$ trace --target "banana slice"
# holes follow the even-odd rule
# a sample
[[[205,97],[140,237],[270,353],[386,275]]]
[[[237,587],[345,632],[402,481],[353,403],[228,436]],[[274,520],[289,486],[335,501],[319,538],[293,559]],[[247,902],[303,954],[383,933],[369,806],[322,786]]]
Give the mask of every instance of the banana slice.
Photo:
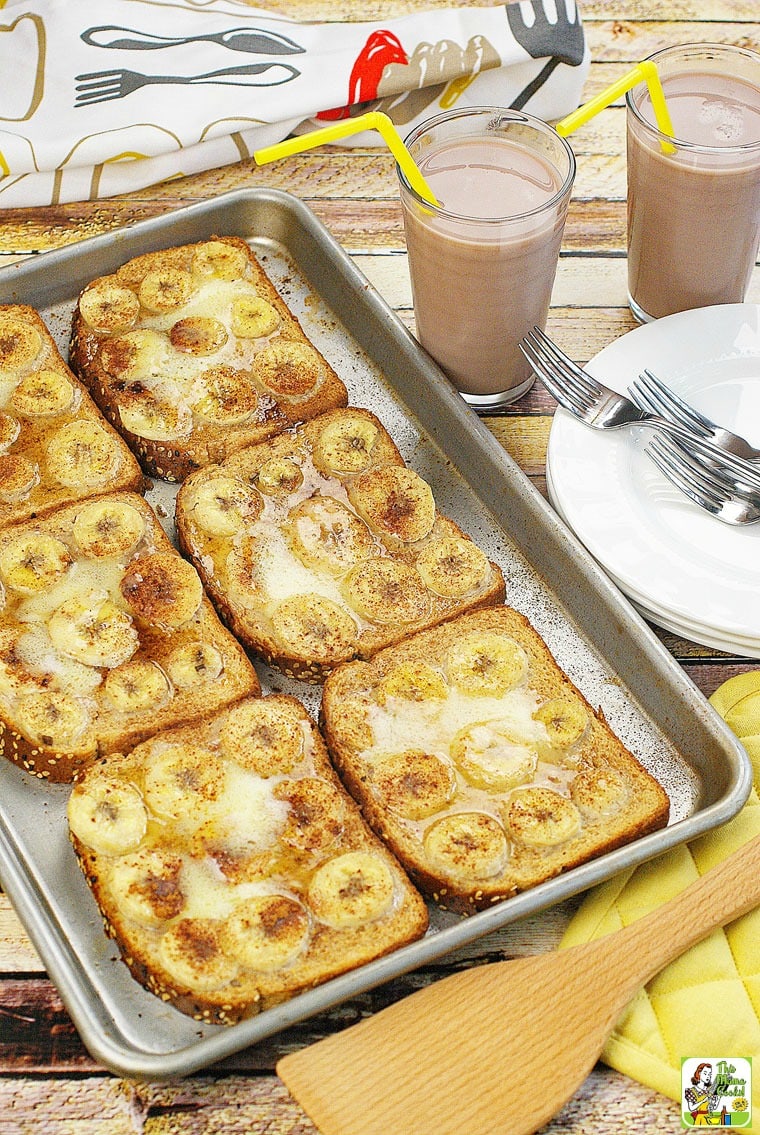
[[[414,543],[430,535],[436,516],[436,507],[431,488],[414,470],[401,466],[384,466],[363,474],[349,486],[349,496],[353,505],[373,530],[380,533],[384,539],[395,545]]]
[[[245,276],[248,266],[248,259],[246,253],[243,249],[219,240],[211,240],[201,244],[194,252],[192,263],[192,271],[202,277],[215,277],[229,281],[240,279]]]
[[[158,707],[166,703],[171,692],[167,677],[155,663],[145,659],[133,659],[110,670],[105,679],[104,690],[106,698],[117,711],[127,713]]]
[[[7,586],[24,595],[33,595],[52,587],[68,570],[73,560],[66,544],[50,534],[38,531],[30,531],[18,536],[4,546],[0,552],[0,572]]]
[[[74,401],[75,391],[74,387],[67,377],[60,372],[49,369],[42,369],[26,375],[18,385],[11,396],[10,404],[15,413],[28,417],[48,417],[53,416],[71,408]]]
[[[306,777],[295,781],[285,780],[275,787],[274,796],[288,805],[287,819],[281,837],[283,843],[298,852],[319,857],[324,856],[340,838],[344,829],[346,814],[345,802],[339,790],[329,782],[316,778]]]
[[[140,304],[151,313],[162,314],[176,310],[186,303],[197,286],[190,273],[178,268],[163,267],[147,273],[139,285],[138,294]]]
[[[349,603],[365,618],[380,625],[397,624],[415,624],[426,618],[430,611],[431,603],[430,596],[418,572],[414,567],[392,559],[378,556],[365,560],[352,569],[345,581],[344,591]]]
[[[534,719],[545,725],[547,736],[546,741],[539,744],[539,752],[544,760],[556,759],[564,754],[586,734],[589,726],[589,718],[584,707],[577,702],[562,698],[556,698],[543,703],[533,714]]]
[[[582,816],[577,806],[569,799],[546,787],[536,786],[516,791],[504,809],[505,824],[512,840],[534,848],[541,848],[559,845],[578,834],[582,826]]]
[[[365,851],[352,851],[336,857],[323,864],[314,874],[308,888],[308,904],[319,920],[337,929],[354,928],[377,920],[387,914],[393,906],[395,891],[394,878],[387,864],[378,855]]]
[[[211,644],[198,641],[183,644],[175,649],[166,660],[166,668],[172,684],[179,689],[187,689],[218,679],[224,671],[224,659],[219,650]]]
[[[233,300],[230,325],[232,333],[239,338],[259,338],[270,335],[279,327],[281,320],[279,314],[272,304],[260,297],[252,294],[239,296]]]
[[[573,779],[570,784],[571,799],[583,816],[592,819],[614,815],[624,805],[630,794],[630,789],[621,776],[612,768],[589,768],[581,771]]]
[[[253,896],[237,904],[226,920],[223,939],[225,951],[246,969],[268,972],[290,965],[305,949],[310,933],[310,923],[308,914],[304,907],[294,899],[278,894]]]
[[[55,649],[64,656],[93,667],[116,667],[129,660],[139,647],[139,636],[130,616],[101,593],[93,592],[83,596],[76,595],[64,601],[50,616],[47,625],[49,635]]]
[[[303,473],[299,465],[293,459],[276,457],[268,460],[261,467],[257,476],[257,487],[263,493],[273,496],[286,495],[296,492],[304,480]]]
[[[143,515],[133,506],[123,501],[100,499],[87,504],[80,509],[73,522],[73,534],[80,549],[86,556],[97,559],[129,556],[138,545],[145,531],[145,521]]]
[[[163,362],[168,355],[168,342],[166,336],[153,329],[139,328],[105,341],[100,350],[100,362],[107,375],[124,383],[139,383],[156,375],[160,372]]]
[[[13,318],[0,318],[0,370],[20,370],[29,365],[40,353],[43,341],[41,336],[35,328],[19,319]]]
[[[480,812],[460,812],[441,818],[430,827],[424,836],[424,849],[432,864],[446,875],[455,880],[465,882],[490,879],[502,873],[509,858],[509,847],[505,831],[493,816]]]
[[[120,333],[134,326],[139,315],[140,305],[137,295],[130,289],[123,286],[110,277],[87,286],[79,297],[78,306],[81,316],[91,329],[97,332],[111,335]]]
[[[34,692],[19,698],[16,708],[15,721],[20,732],[39,745],[59,751],[65,751],[76,747],[82,740],[91,723],[90,713],[82,702],[67,692],[47,689]]]
[[[230,710],[220,734],[220,747],[224,755],[261,777],[269,777],[290,772],[304,756],[304,739],[300,715],[290,703],[259,699],[241,703]]]
[[[194,356],[208,356],[221,349],[228,340],[228,332],[224,325],[218,320],[210,317],[190,316],[177,321],[169,331],[169,340],[176,351]]]
[[[172,923],[162,936],[159,945],[159,957],[161,965],[174,983],[195,993],[208,992],[228,985],[238,972],[238,965],[223,952],[224,924],[221,920],[206,918],[184,918]]]
[[[466,635],[449,650],[446,660],[446,669],[450,682],[463,693],[473,696],[485,696],[498,697],[524,682],[528,672],[528,659],[524,650],[513,640],[501,634],[477,631]]]
[[[299,503],[290,513],[285,527],[290,545],[298,558],[305,566],[337,576],[344,575],[354,564],[370,555],[373,547],[373,539],[365,523],[342,503],[330,497],[315,496]]]
[[[425,584],[432,592],[445,598],[459,599],[480,589],[490,576],[490,564],[486,555],[471,541],[463,537],[451,536],[430,543],[416,560],[416,566]]]
[[[192,415],[188,406],[168,402],[158,398],[147,390],[143,390],[136,393],[130,392],[121,398],[118,409],[123,428],[138,437],[152,441],[172,441],[186,437],[192,430]]]
[[[272,616],[272,626],[275,637],[289,654],[319,663],[332,663],[351,657],[356,646],[359,631],[352,617],[333,601],[317,594],[299,594],[283,600],[277,607]]]
[[[92,772],[80,782],[75,784],[69,798],[67,812],[70,829],[83,844],[98,853],[109,855],[125,854],[135,850],[141,844],[147,829],[147,814],[140,791],[132,784],[99,772]]]
[[[196,613],[201,604],[203,596],[202,584],[196,570],[189,562],[172,552],[157,552],[134,559],[121,580],[120,589],[122,595],[134,614],[152,624],[168,629],[176,629],[187,623]]]
[[[5,454],[18,438],[20,432],[21,426],[19,421],[8,413],[0,412],[0,454]]]
[[[153,848],[139,848],[123,855],[112,864],[107,874],[108,886],[124,916],[144,927],[155,928],[181,914],[187,903],[181,884],[182,858],[165,849]]]
[[[385,805],[392,811],[409,820],[418,820],[429,817],[447,806],[453,796],[455,785],[451,770],[438,756],[416,749],[411,749],[382,759],[377,765],[373,774],[374,785]]]
[[[276,339],[255,356],[252,371],[256,379],[269,391],[276,396],[287,398],[296,398],[312,393],[322,377],[323,369],[321,358],[315,349],[309,344],[280,339]]]
[[[222,473],[204,481],[193,490],[187,509],[193,520],[203,531],[212,536],[227,537],[232,536],[248,524],[256,520],[263,508],[263,500],[258,492],[239,478]]]
[[[497,721],[473,723],[458,731],[451,741],[449,751],[451,757],[468,782],[487,791],[503,792],[532,779],[537,767],[538,754],[534,748],[515,737],[506,725]]]
[[[152,813],[162,819],[185,822],[195,828],[201,821],[205,812],[222,798],[226,785],[225,771],[222,765],[213,761],[206,747],[177,742],[156,745],[150,754],[145,766],[143,786],[146,804]]]
[[[257,392],[249,382],[247,372],[228,366],[218,366],[207,369],[202,376],[205,391],[192,405],[193,412],[206,422],[215,426],[234,426],[242,424],[251,419],[257,409],[259,397]]]
[[[345,411],[337,418],[326,425],[320,433],[314,445],[313,456],[314,463],[318,469],[326,475],[335,474],[346,476],[362,473],[371,465],[373,448],[379,435],[379,430],[373,422],[361,414]]]
[[[6,454],[0,457],[0,497],[8,503],[16,503],[25,499],[41,480],[39,468],[37,463],[20,454]]]
[[[376,698],[379,704],[384,705],[390,697],[416,702],[445,701],[448,695],[448,687],[441,674],[425,662],[416,660],[401,663],[392,669],[378,684]]]
[[[47,447],[47,461],[48,471],[52,478],[68,488],[92,488],[105,486],[113,480],[123,459],[114,435],[95,421],[85,420],[75,420],[64,425],[50,440]]]

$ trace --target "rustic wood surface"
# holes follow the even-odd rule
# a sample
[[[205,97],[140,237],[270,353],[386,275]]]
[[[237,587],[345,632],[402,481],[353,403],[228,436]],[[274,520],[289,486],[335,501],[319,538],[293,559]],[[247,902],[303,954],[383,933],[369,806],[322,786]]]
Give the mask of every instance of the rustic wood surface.
[[[0,894],[0,1135],[8,1133],[191,1135],[221,1132],[254,1135],[312,1135],[316,1129],[273,1072],[278,1057],[383,1006],[453,967],[548,949],[558,940],[569,911],[559,908],[506,929],[447,960],[446,965],[409,975],[184,1080],[150,1084],[132,1083],[105,1072],[87,1054],[8,901]],[[414,327],[401,216],[392,159],[385,151],[326,148],[258,169],[250,160],[101,202],[0,211],[0,266],[247,185],[283,187],[306,201],[405,322]],[[548,328],[581,363],[635,325],[626,305],[624,109],[619,103],[573,135],[578,171]],[[653,50],[686,41],[714,41],[760,47],[757,0],[583,0],[582,10],[593,59],[584,98],[592,96]],[[677,1131],[680,1125],[678,1104],[601,1065],[542,1135],[598,1135]],[[554,403],[538,385],[505,416],[487,422],[498,439],[543,493],[545,456]],[[452,6],[450,0],[257,0],[257,5],[298,19],[327,21],[375,19]],[[759,665],[750,659],[709,650],[659,630],[658,635],[697,686],[708,696],[724,679]],[[760,274],[756,271],[749,298],[760,302]]]

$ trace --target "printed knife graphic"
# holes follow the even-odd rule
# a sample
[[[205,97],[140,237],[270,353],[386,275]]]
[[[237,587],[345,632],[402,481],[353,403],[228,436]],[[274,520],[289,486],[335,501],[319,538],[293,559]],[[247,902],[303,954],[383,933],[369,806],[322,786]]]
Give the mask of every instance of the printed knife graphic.
[[[111,25],[104,25],[86,29],[80,37],[86,44],[107,49],[138,50],[148,51],[198,42],[216,43],[235,51],[258,54],[286,55],[303,53],[305,49],[284,35],[255,28],[235,28],[213,33],[208,33],[185,37],[166,37],[147,32]]]

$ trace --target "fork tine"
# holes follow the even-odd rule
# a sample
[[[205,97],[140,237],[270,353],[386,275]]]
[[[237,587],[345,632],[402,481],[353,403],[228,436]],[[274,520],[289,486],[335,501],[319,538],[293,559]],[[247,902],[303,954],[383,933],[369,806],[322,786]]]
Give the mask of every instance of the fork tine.
[[[563,352],[538,326],[534,326],[528,337],[535,341],[539,350],[546,352],[568,377],[572,376],[588,393],[591,397],[596,398],[600,396],[601,390],[594,379]]]
[[[561,353],[557,355],[548,349],[545,344],[532,332],[527,335],[525,341],[533,351],[533,355],[543,368],[547,372],[578,398],[583,400],[584,404],[589,408],[597,400],[599,393],[592,382],[585,382],[571,367],[567,365],[568,361]]]
[[[723,497],[733,495],[736,489],[732,479],[720,470],[702,465],[684,446],[674,439],[666,439],[663,435],[655,434],[649,443],[649,447],[673,465],[677,464],[700,488]]]
[[[711,433],[713,429],[713,423],[682,398],[649,369],[645,368],[640,378],[647,383],[656,398],[660,407],[669,407],[675,415],[687,425]]]
[[[721,495],[715,493],[712,489],[706,488],[696,480],[692,472],[686,472],[667,450],[657,447],[654,438],[645,448],[645,452],[668,480],[694,503],[700,507],[714,514],[718,511],[722,502]]]
[[[560,404],[580,416],[592,407],[593,401],[583,389],[572,383],[563,372],[560,376],[556,370],[536,348],[533,343],[527,338],[520,344],[521,349],[549,392]]]

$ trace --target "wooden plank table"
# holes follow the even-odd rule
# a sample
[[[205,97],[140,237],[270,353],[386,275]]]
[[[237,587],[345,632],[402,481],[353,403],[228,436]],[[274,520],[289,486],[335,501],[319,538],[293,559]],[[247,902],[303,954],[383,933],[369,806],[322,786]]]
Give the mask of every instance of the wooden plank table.
[[[76,1135],[146,1133],[153,1135],[217,1132],[277,1135],[306,1135],[316,1130],[273,1072],[278,1056],[348,1024],[457,966],[549,949],[561,934],[570,911],[559,907],[500,932],[430,969],[407,976],[182,1081],[138,1085],[109,1074],[88,1056],[8,901],[0,893],[0,1134],[31,1131]],[[306,201],[409,327],[414,324],[394,163],[386,150],[322,148],[260,169],[250,160],[105,201],[0,211],[0,266],[244,186],[283,187]],[[581,363],[635,325],[626,305],[624,108],[620,102],[573,135],[578,171],[547,330]],[[583,99],[591,97],[655,49],[688,41],[725,42],[760,48],[757,0],[587,0],[581,5],[593,59]],[[561,1114],[544,1129],[544,1135],[671,1132],[679,1128],[679,1105],[600,1064]],[[545,454],[554,403],[538,384],[504,416],[487,421],[494,434],[543,494]],[[452,6],[442,0],[270,0],[259,5],[301,20],[369,20]],[[759,666],[754,660],[710,650],[657,630],[662,641],[706,696],[730,676]],[[755,272],[749,299],[760,302],[760,273]]]

